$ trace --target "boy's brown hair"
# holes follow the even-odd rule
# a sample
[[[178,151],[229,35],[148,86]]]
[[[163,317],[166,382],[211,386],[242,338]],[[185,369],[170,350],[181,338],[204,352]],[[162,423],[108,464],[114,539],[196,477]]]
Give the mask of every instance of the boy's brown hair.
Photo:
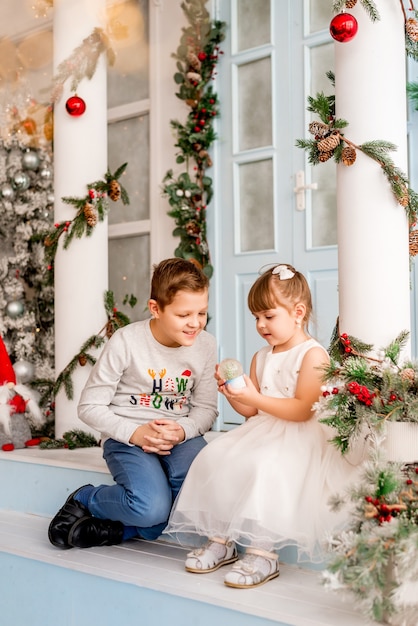
[[[163,309],[172,302],[177,292],[182,290],[186,291],[199,292],[207,290],[209,286],[209,279],[197,265],[190,261],[180,258],[175,257],[164,260],[158,264],[153,266],[153,273],[151,281],[151,288],[150,299],[155,300],[162,309]]]

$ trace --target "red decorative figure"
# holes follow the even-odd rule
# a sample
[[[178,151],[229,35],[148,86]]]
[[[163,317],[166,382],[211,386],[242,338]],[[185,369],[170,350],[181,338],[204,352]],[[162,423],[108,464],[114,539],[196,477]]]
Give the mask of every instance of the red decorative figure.
[[[356,18],[352,15],[348,13],[343,12],[334,16],[330,24],[330,33],[333,38],[337,41],[343,43],[348,42],[353,39],[357,32],[358,28],[358,24]]]
[[[77,117],[83,115],[86,109],[86,104],[84,100],[78,96],[74,95],[68,99],[65,106],[68,113],[72,116]]]

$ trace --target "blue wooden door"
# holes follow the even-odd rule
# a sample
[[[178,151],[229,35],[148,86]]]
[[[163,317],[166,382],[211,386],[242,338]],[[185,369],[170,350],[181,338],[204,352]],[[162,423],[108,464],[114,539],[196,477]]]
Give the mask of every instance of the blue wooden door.
[[[313,169],[308,165],[304,151],[295,147],[296,139],[306,136],[310,118],[306,110],[306,97],[322,90],[333,93],[325,72],[333,69],[333,44],[328,31],[330,8],[328,0],[231,0],[218,2],[218,17],[228,24],[227,38],[223,45],[223,58],[219,68],[218,91],[221,103],[221,115],[214,157],[215,165],[216,198],[213,206],[215,227],[209,235],[213,243],[215,268],[212,289],[216,294],[211,330],[216,333],[221,349],[220,358],[233,357],[240,359],[248,373],[252,354],[264,344],[255,329],[255,323],[246,305],[248,290],[263,267],[283,262],[291,263],[308,278],[313,294],[315,318],[311,333],[327,346],[338,312],[335,181],[335,164],[324,164]],[[221,428],[227,429],[243,420],[226,403],[221,408]],[[296,192],[295,187],[309,187]]]

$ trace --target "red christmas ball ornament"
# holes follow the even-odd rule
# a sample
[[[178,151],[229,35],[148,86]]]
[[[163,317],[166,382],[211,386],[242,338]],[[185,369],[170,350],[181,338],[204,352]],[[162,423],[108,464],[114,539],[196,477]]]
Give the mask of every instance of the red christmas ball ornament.
[[[68,113],[72,116],[77,117],[83,115],[86,109],[86,104],[84,100],[75,94],[74,96],[70,97],[66,102],[66,109]]]
[[[348,42],[354,38],[357,32],[358,28],[358,24],[356,18],[352,15],[348,13],[343,12],[343,13],[338,14],[331,20],[330,27],[330,33],[334,40],[339,42],[344,43]]]

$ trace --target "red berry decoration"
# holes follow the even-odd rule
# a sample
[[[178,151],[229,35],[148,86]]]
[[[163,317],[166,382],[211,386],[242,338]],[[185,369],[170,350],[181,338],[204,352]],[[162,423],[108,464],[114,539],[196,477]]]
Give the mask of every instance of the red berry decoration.
[[[338,14],[331,20],[330,27],[330,33],[334,40],[339,42],[344,43],[348,42],[353,39],[357,32],[358,28],[358,24],[356,18],[352,15],[348,13],[343,12],[343,13]]]
[[[83,115],[86,109],[86,105],[85,101],[81,98],[76,95],[69,98],[66,103],[66,109],[68,113],[72,116],[77,117]]]

